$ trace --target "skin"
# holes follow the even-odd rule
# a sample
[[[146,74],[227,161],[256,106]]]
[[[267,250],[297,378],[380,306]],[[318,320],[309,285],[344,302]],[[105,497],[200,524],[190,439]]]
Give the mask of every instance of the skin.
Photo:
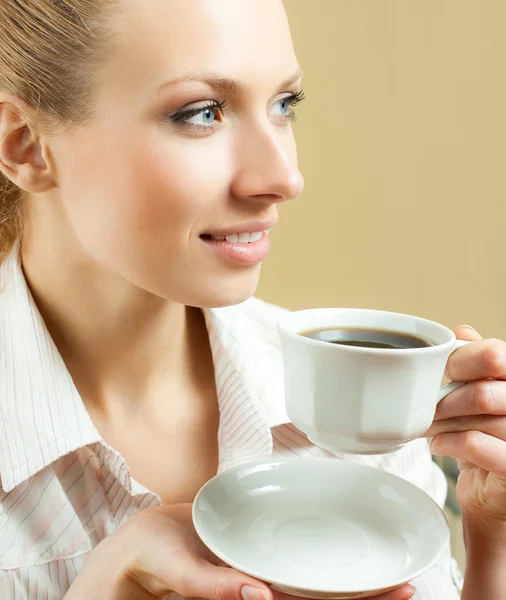
[[[457,338],[474,342],[459,349],[450,358],[447,365],[447,374],[451,379],[469,382],[439,402],[433,424],[426,435],[434,437],[430,444],[433,454],[456,457],[460,471],[456,492],[462,508],[467,559],[464,586],[461,599],[498,598],[503,594],[506,583],[506,464],[504,458],[506,454],[506,343],[498,339],[484,339],[472,327],[462,326],[456,329]]]
[[[222,565],[202,546],[191,525],[189,508],[199,487],[216,473],[218,414],[213,368],[205,322],[198,308],[231,305],[250,297],[256,289],[261,265],[233,265],[206,247],[199,235],[253,220],[277,220],[279,205],[298,196],[303,187],[286,100],[301,90],[301,79],[282,85],[299,70],[282,4],[279,0],[152,0],[142,3],[125,0],[125,9],[117,18],[128,42],[116,60],[103,60],[93,121],[49,135],[38,126],[37,115],[16,97],[0,92],[0,169],[27,194],[27,216],[22,248],[23,269],[36,302],[90,414],[105,440],[127,459],[133,476],[162,497],[165,507],[143,511],[95,548],[67,598],[160,598],[172,591],[217,600],[239,599],[246,586],[261,600],[282,599],[264,584]],[[469,561],[463,598],[498,597],[506,559],[506,469],[500,461],[506,450],[506,344],[497,340],[484,340],[468,327],[457,330],[458,337],[475,341],[453,354],[448,363],[449,376],[469,382],[442,401],[429,435],[434,436],[433,452],[457,457],[463,470],[457,490],[463,506]],[[166,80],[205,70],[236,81],[246,87],[244,92],[218,92],[200,81],[160,87]],[[229,102],[222,112],[192,116],[193,127],[174,123],[169,117],[178,110],[224,100]],[[414,593],[409,585],[376,599],[403,600]],[[186,468],[199,464],[199,471]]]

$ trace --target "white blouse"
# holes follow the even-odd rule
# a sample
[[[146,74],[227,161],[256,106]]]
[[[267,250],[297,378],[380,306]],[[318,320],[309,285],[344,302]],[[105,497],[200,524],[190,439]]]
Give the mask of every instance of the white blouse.
[[[0,600],[60,600],[82,568],[85,558],[102,539],[113,532],[139,510],[161,504],[160,497],[134,480],[123,457],[103,440],[90,418],[68,371],[46,328],[30,294],[20,264],[17,245],[0,268]],[[284,408],[283,364],[275,321],[286,311],[255,299],[236,306],[204,311],[212,349],[220,413],[219,441],[219,471],[256,459],[307,456],[332,456],[310,443],[289,421]],[[446,481],[440,469],[433,463],[426,440],[416,440],[395,453],[378,456],[335,455],[336,459],[351,460],[385,469],[412,482],[427,492],[442,506],[446,495]],[[437,565],[413,582],[417,587],[416,600],[455,600],[460,597],[461,577],[454,561],[448,553]]]

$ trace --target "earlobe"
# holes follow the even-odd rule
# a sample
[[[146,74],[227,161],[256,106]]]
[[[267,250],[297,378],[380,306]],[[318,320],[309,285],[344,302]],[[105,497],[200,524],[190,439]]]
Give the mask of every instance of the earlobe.
[[[0,169],[12,182],[25,191],[33,193],[41,193],[56,187],[50,167],[44,157],[44,153],[40,137],[32,127],[19,108],[11,102],[0,102]]]

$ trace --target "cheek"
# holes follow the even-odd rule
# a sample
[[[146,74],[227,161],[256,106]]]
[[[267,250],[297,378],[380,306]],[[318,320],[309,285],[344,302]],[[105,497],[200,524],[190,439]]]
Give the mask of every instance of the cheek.
[[[139,144],[124,162],[130,166],[126,175],[123,196],[128,198],[129,218],[135,220],[141,229],[146,229],[153,232],[159,229],[163,231],[170,230],[173,235],[182,235],[187,239],[190,229],[206,221],[218,210],[226,188],[226,179],[224,174],[207,163],[198,161],[195,156],[188,148],[179,151],[175,143],[171,150],[148,147],[143,149]]]
[[[228,285],[229,271],[215,264],[203,250],[197,235],[229,221],[230,191],[234,162],[230,148],[214,139],[207,143],[145,132],[137,137],[124,135],[122,141],[118,134],[103,128],[92,135],[88,131],[69,141],[65,147],[60,144],[57,158],[60,177],[61,204],[64,221],[82,249],[100,263],[135,284],[158,295],[196,306],[219,306],[244,300],[251,294],[256,282],[258,269],[248,271],[234,284]],[[227,286],[218,285],[214,276],[227,278]]]
[[[77,229],[92,228],[97,235],[102,228],[106,234],[113,229],[116,234],[131,232],[154,234],[158,231],[176,233],[179,228],[184,236],[196,221],[204,219],[216,209],[216,198],[222,195],[221,182],[224,178],[217,170],[217,166],[201,160],[188,148],[178,148],[178,144],[173,142],[171,148],[166,140],[136,140],[111,134],[105,136],[103,130],[99,135],[76,139],[62,152],[61,171],[63,176],[60,187],[67,211]]]
[[[228,160],[227,148],[215,143],[206,144],[145,130],[136,137],[102,129],[93,135],[86,131],[87,139],[73,140],[71,147],[66,148],[61,171],[64,176],[61,187],[64,208],[70,220],[69,224],[81,247],[96,260],[130,280],[163,296],[169,292],[159,282],[186,281],[188,274],[209,266],[207,262],[202,263],[201,245],[197,235],[227,221],[227,216],[232,160]]]
[[[230,183],[230,175],[231,162],[225,159],[227,149],[211,141],[198,143],[194,140],[186,140],[175,135],[156,132],[123,150],[122,169],[124,173],[123,196],[127,197],[131,215],[149,228],[155,229],[161,225],[170,228],[173,232],[182,227],[182,235],[188,236],[188,228],[211,223],[217,213],[222,212],[226,209]]]

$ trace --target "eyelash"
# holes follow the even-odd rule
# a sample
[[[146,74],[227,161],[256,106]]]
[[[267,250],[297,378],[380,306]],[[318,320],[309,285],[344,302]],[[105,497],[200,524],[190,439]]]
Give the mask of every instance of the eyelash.
[[[174,124],[185,127],[208,130],[213,129],[213,125],[201,125],[187,122],[191,118],[198,115],[207,110],[211,110],[219,112],[223,112],[223,109],[228,105],[228,101],[216,102],[218,101],[211,101],[205,105],[195,109],[186,110],[178,112],[169,117],[169,118]],[[296,117],[293,108],[305,99],[304,90],[302,90],[297,93],[279,100],[277,102],[283,102],[288,101],[290,107],[290,111],[288,115],[280,115],[286,117],[289,121],[296,122]]]

